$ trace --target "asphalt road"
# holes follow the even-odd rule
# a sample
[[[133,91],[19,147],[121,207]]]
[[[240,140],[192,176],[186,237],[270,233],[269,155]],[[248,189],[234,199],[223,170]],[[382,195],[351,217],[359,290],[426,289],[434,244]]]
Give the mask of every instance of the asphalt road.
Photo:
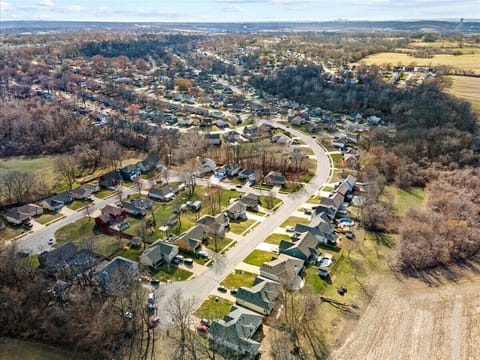
[[[317,159],[317,165],[316,174],[308,184],[301,190],[284,198],[284,204],[273,214],[262,222],[251,232],[238,242],[235,247],[225,254],[218,257],[213,265],[195,278],[186,281],[161,284],[156,291],[157,307],[162,327],[167,328],[171,325],[171,320],[168,314],[169,303],[172,296],[176,291],[180,290],[184,296],[193,298],[195,307],[200,306],[203,301],[218,285],[227,275],[231,273],[240,262],[281,224],[329,179],[330,169],[330,164],[328,156],[322,147],[312,138],[288,127],[288,129],[292,135],[300,137],[313,151]],[[286,127],[271,121],[264,121],[285,129]]]

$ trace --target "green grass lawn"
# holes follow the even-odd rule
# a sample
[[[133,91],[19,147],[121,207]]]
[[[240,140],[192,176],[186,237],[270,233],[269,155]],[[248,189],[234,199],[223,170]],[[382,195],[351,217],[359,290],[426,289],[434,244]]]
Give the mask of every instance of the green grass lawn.
[[[197,254],[194,254],[180,249],[179,251],[179,255],[181,255],[185,258],[191,258],[196,263],[200,265],[204,265],[207,263],[208,259],[206,259],[203,257]]]
[[[192,273],[186,270],[178,268],[176,265],[166,264],[157,269],[149,269],[149,274],[152,278],[162,281],[160,282],[175,281],[180,281],[188,279],[192,274]]]
[[[318,196],[314,196],[307,200],[307,203],[314,204],[320,204],[320,203],[322,199],[322,198]]]
[[[274,233],[264,240],[264,242],[277,245],[282,241],[280,240],[290,240],[290,236],[285,234],[278,234]]]
[[[234,270],[234,272],[228,275],[220,284],[230,289],[233,288],[238,288],[242,286],[246,287],[250,287],[252,286],[257,275],[252,273],[241,270]]]
[[[202,304],[193,314],[199,318],[212,319],[223,319],[230,311],[230,309],[233,304],[232,302],[224,298],[218,297],[218,301],[219,302],[215,301],[215,296],[209,296]]]
[[[108,197],[112,196],[119,193],[117,192],[119,191],[113,191],[106,189],[101,189],[100,191],[94,194],[94,196],[100,199],[104,199]]]
[[[283,194],[288,194],[297,192],[301,189],[303,188],[303,184],[298,182],[291,182],[283,186],[282,186],[279,192]]]
[[[149,171],[151,172],[143,173],[140,175],[140,178],[147,180],[152,178],[156,176],[157,174],[157,172],[155,171]]]
[[[91,206],[92,202],[91,201],[81,200],[74,200],[72,203],[67,206],[69,209],[73,210],[77,210],[82,208],[90,204]]]
[[[247,219],[245,220],[240,221],[236,220],[231,220],[230,223],[230,231],[236,234],[240,234],[244,232],[248,227],[255,223],[255,220],[249,219]]]
[[[277,254],[274,254],[274,253],[256,249],[251,252],[244,260],[245,263],[256,266],[260,266],[265,262],[269,262],[273,259],[271,258]]]
[[[425,190],[421,188],[412,188],[408,190],[404,190],[393,186],[389,186],[384,190],[394,194],[394,201],[393,208],[395,212],[399,215],[404,216],[408,209],[423,206],[425,198]]]
[[[4,222],[5,224],[5,228],[1,230],[0,231],[0,241],[6,241],[27,232],[27,231],[20,226],[18,227],[12,225],[6,222]]]
[[[274,208],[279,204],[282,203],[282,200],[278,198],[275,197],[263,196],[264,195],[260,196],[261,204],[261,206],[269,210],[273,209]]]
[[[309,171],[308,173],[301,176],[299,180],[300,182],[307,183],[314,177],[315,173],[314,171]]]
[[[217,241],[217,248],[218,252],[221,252],[226,246],[232,242],[232,239],[228,238],[229,237],[225,237],[223,238],[218,238]],[[207,248],[213,251],[215,251],[215,240],[213,239],[209,239],[205,245]]]
[[[45,211],[41,216],[37,217],[34,218],[35,221],[41,224],[45,225],[45,224],[50,222],[61,218],[65,216],[60,213],[47,211]]]
[[[343,155],[339,153],[335,153],[330,155],[333,161],[334,165],[335,168],[339,168],[339,169],[343,168]]]
[[[137,249],[132,248],[128,245],[125,245],[122,250],[118,253],[117,252],[116,256],[121,256],[136,262],[139,262],[140,255],[144,252],[143,246],[139,246],[141,247]]]
[[[284,227],[291,226],[295,227],[296,224],[308,224],[309,222],[310,221],[306,218],[303,218],[299,217],[291,216],[283,223],[282,223],[281,227]]]
[[[94,251],[95,251],[105,256],[108,256],[122,249],[126,242],[124,239],[120,240],[115,237],[99,232],[95,225],[94,220],[87,217],[85,217],[71,224],[65,226],[61,228],[54,234],[57,241],[57,245],[70,241],[80,246],[82,246],[86,238],[94,237]]]

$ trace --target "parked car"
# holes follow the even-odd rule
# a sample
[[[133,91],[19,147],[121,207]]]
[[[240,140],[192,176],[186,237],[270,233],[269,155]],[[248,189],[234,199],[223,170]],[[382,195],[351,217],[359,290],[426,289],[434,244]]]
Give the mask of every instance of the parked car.
[[[312,210],[307,208],[306,208],[303,210],[304,214],[311,215],[312,214]]]
[[[295,231],[295,227],[291,226],[287,226],[285,229],[286,232],[293,232]]]
[[[227,292],[227,288],[226,287],[221,285],[221,287],[220,285],[217,289],[218,291],[226,293]]]
[[[155,295],[152,291],[150,294],[149,292],[148,298],[148,302],[153,304],[155,300]]]
[[[27,230],[32,228],[33,226],[33,224],[29,222],[30,223],[24,223],[23,226],[26,230],[27,228]]]
[[[150,283],[152,284],[150,285],[159,285],[160,283],[161,282],[157,279],[151,279]]]
[[[346,238],[351,239],[355,238],[354,237],[354,236],[353,232],[349,231],[346,231],[345,234]]]
[[[173,258],[181,262],[184,261],[184,257],[181,255],[177,255]]]
[[[209,258],[209,254],[205,251],[201,250],[203,251],[200,251],[199,250],[198,255],[204,258],[208,258],[207,259]]]
[[[53,245],[55,241],[53,238],[50,238],[48,241],[48,245]]]
[[[193,259],[189,258],[185,258],[187,259],[184,259],[184,263],[185,265],[189,265],[189,266],[193,265]]]
[[[233,287],[230,291],[231,296],[232,295],[236,295],[238,291],[238,289],[234,288]]]

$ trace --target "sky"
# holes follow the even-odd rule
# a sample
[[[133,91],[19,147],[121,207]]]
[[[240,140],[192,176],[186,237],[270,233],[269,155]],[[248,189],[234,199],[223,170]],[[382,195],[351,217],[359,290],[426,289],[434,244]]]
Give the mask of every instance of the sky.
[[[46,20],[91,21],[176,22],[244,22],[267,21],[325,21],[342,19],[347,20],[393,20],[428,19],[480,19],[480,0],[134,0],[0,0],[0,20]]]

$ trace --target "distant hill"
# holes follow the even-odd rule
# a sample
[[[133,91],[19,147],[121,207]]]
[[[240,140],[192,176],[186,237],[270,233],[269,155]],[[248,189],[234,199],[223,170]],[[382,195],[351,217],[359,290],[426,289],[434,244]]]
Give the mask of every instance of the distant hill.
[[[465,20],[462,24],[458,21],[440,21],[430,20],[408,21],[340,21],[314,22],[269,22],[247,23],[178,23],[172,22],[168,23],[102,22],[78,22],[56,21],[2,21],[0,25],[0,33],[49,32],[105,30],[116,30],[123,29],[127,30],[154,29],[165,31],[219,32],[230,33],[286,32],[298,32],[331,31],[339,32],[356,30],[383,31],[390,31],[394,32],[403,31],[412,32],[416,31],[447,32],[460,32],[470,34],[480,34],[480,21],[474,20]]]

